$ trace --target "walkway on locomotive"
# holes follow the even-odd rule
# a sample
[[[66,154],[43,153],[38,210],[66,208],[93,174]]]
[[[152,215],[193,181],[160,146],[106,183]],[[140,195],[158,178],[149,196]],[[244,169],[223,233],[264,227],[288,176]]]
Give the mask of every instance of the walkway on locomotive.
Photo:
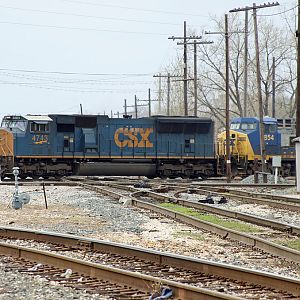
[[[212,120],[206,118],[180,117],[157,117],[133,119],[129,118],[115,118],[111,119],[107,116],[75,115],[59,115],[39,116],[27,115],[25,116],[10,116],[4,117],[2,125],[11,131],[14,135],[15,156],[19,158],[91,158],[168,158],[214,158],[213,133],[214,128]]]

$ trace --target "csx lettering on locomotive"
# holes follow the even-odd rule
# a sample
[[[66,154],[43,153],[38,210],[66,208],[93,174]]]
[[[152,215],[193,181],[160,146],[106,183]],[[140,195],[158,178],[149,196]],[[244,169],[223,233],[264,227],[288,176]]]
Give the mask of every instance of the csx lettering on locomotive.
[[[114,140],[117,146],[121,148],[126,147],[126,146],[131,148],[135,147],[140,148],[142,147],[151,148],[153,147],[153,143],[149,141],[149,137],[152,132],[153,132],[153,128],[118,128],[115,132],[114,136]]]

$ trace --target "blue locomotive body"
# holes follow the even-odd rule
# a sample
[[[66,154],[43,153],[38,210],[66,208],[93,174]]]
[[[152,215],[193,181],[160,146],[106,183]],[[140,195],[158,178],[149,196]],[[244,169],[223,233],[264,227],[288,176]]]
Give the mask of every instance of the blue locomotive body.
[[[212,120],[204,118],[182,117],[155,117],[134,119],[130,118],[111,118],[99,115],[52,115],[44,116],[5,116],[1,125],[14,134],[14,155],[15,165],[20,166],[22,176],[49,176],[54,175],[59,176],[72,174],[89,175],[139,175],[169,177],[181,176],[186,177],[209,176],[214,174],[215,167],[214,144],[214,124]]]

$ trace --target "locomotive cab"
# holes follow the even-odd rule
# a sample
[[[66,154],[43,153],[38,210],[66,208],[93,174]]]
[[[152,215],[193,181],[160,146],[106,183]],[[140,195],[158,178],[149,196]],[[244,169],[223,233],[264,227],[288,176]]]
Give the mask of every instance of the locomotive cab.
[[[257,118],[247,117],[243,118],[236,118],[232,119],[230,127],[230,149],[233,175],[247,175],[252,174],[255,168],[255,161],[261,161],[260,148],[260,136],[259,121]],[[277,120],[266,116],[263,121],[264,125],[264,136],[267,159],[271,164],[271,157],[275,155],[280,155],[281,149],[281,135],[278,131]],[[217,152],[220,161],[224,161],[226,154],[226,130],[218,135],[217,142],[218,147]],[[220,172],[224,172],[225,165],[220,167]]]

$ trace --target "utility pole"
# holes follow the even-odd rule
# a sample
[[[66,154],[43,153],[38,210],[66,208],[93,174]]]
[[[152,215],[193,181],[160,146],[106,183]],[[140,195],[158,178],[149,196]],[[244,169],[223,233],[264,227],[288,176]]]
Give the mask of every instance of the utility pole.
[[[230,99],[229,91],[230,93],[229,86],[229,63],[230,65],[229,56],[229,37],[228,20],[228,16],[229,15],[225,14],[225,32],[204,32],[207,34],[224,34],[225,36],[225,109],[226,115],[225,119],[226,131],[226,146],[225,144],[226,150],[226,172],[227,182],[230,183],[231,181],[232,174],[231,165],[231,161],[230,140],[230,115],[229,111]]]
[[[198,99],[197,92],[197,82],[198,78],[197,73],[197,47],[196,40],[194,40],[194,116],[197,117],[197,109],[198,111],[197,103]]]
[[[194,42],[189,42],[177,43],[177,45],[184,45],[182,44],[189,45],[193,45],[194,47],[194,80],[193,78],[194,84],[194,116],[197,116],[197,97],[197,79],[198,81],[197,74],[197,45],[200,44],[211,44],[214,42],[210,41],[202,41],[198,42],[197,40],[192,41]],[[191,79],[183,80],[186,82]]]
[[[125,115],[127,115],[127,101],[128,100],[124,99],[124,105]]]
[[[274,3],[269,3],[260,5],[256,5],[254,2],[252,7],[239,8],[231,10],[229,11],[232,12],[237,12],[241,11],[250,10],[252,9],[253,13],[254,28],[255,38],[256,62],[256,74],[258,94],[259,113],[260,137],[260,145],[261,159],[262,171],[265,172],[266,170],[266,153],[264,136],[263,111],[263,103],[261,87],[261,77],[260,68],[259,45],[258,33],[257,16],[257,9],[267,8],[270,7],[277,6],[280,4],[277,2],[272,2]]]
[[[138,107],[144,106],[146,105],[138,105],[138,99],[136,95],[134,97],[134,105],[126,105],[126,113],[125,113],[127,116],[127,108],[134,108],[134,112],[130,112],[130,113],[134,113],[135,115],[136,120],[138,117]]]
[[[184,76],[183,80],[184,84],[184,115],[187,116],[188,116],[188,99],[187,95],[188,83],[187,72],[188,74],[187,63],[187,41],[191,39],[200,39],[203,37],[199,36],[191,36],[187,37],[186,32],[186,21],[184,21],[184,32],[183,37],[175,37],[173,36],[168,38],[168,39],[177,40],[183,40],[183,43],[179,43],[182,44],[184,46],[183,65],[184,72],[183,76]]]
[[[298,0],[298,21],[296,34],[297,38],[297,80],[296,99],[296,108],[297,106],[296,113],[296,137],[299,137],[300,135],[300,0]]]
[[[248,10],[245,10],[245,37],[244,44],[245,42],[244,59],[244,112],[243,114],[245,118],[247,115],[247,109],[248,91]]]
[[[266,170],[266,164],[265,162],[266,154],[264,137],[264,133],[263,114],[264,116],[263,109],[263,103],[261,87],[261,78],[260,67],[259,46],[258,34],[257,19],[257,10],[253,4],[253,16],[254,26],[255,40],[256,62],[256,76],[257,80],[258,98],[259,109],[260,129],[260,137],[261,153],[261,157],[262,171],[265,172]]]
[[[197,87],[198,89],[197,82],[198,78],[197,69],[197,47],[196,40],[194,40],[194,102],[194,116],[197,117],[198,109],[198,98]]]
[[[176,78],[181,77],[183,76],[175,75],[170,75],[170,73],[167,73],[167,75],[163,75],[160,73],[157,75],[153,75],[154,78],[167,78],[167,116],[171,115],[170,114],[170,96],[171,82],[170,78]]]
[[[80,104],[80,111],[81,115],[83,115],[82,104]]]
[[[186,33],[186,21],[184,21],[184,39],[183,37],[184,45],[184,54],[183,59],[184,77],[184,115],[187,116],[188,116],[188,107],[187,90],[187,83],[188,85],[187,78],[187,56]]]
[[[149,117],[151,117],[151,90],[149,87],[148,92],[148,103]]]
[[[159,77],[159,84],[158,97],[159,103],[158,101],[159,106],[158,110],[160,115],[161,113],[161,104],[162,100],[161,95],[161,77]],[[161,75],[161,73],[158,74]]]
[[[111,118],[113,118],[113,111],[111,109]]]
[[[167,80],[167,116],[170,116],[170,73],[168,73]]]
[[[225,60],[226,69],[225,72],[226,82],[225,86],[226,92],[226,106],[225,104],[226,110],[226,168],[227,182],[230,183],[231,181],[231,163],[230,142],[230,126],[229,105],[229,43],[228,22],[228,14],[225,14],[225,53],[226,51]]]
[[[275,57],[273,57],[272,70],[272,117],[275,118],[275,110],[276,112],[275,101],[276,90],[275,79],[275,74],[276,76],[275,71],[276,67],[275,66]]]
[[[149,87],[148,92],[148,99],[137,99],[137,101],[139,101],[143,102],[143,101],[148,103],[147,105],[148,105],[149,117],[151,117],[151,102],[158,101],[160,100],[156,99],[151,99],[151,90]],[[146,106],[146,105],[137,105],[140,106]]]
[[[135,94],[134,98],[135,96],[135,105],[134,103],[135,109],[135,116],[137,120],[138,117],[138,112],[137,101],[137,97]]]

